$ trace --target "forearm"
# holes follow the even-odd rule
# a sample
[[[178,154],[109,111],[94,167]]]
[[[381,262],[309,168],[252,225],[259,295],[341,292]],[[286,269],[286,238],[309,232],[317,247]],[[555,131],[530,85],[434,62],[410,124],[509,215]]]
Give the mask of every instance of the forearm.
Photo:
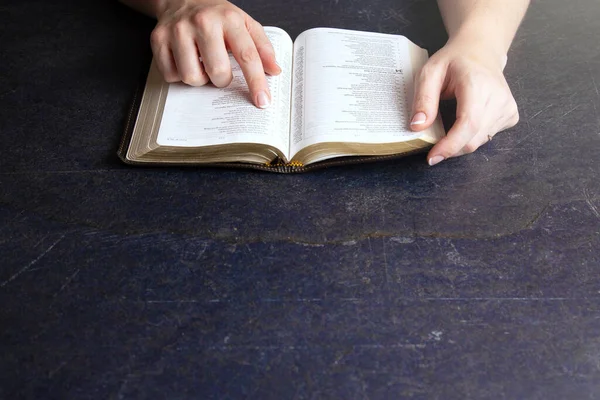
[[[479,42],[488,48],[492,47],[494,52],[502,56],[506,55],[517,30],[527,10],[530,0],[438,0],[438,4],[451,42],[466,40],[474,43]]]
[[[141,12],[149,16],[153,17],[157,17],[165,6],[166,0],[118,0],[121,2],[136,10]]]

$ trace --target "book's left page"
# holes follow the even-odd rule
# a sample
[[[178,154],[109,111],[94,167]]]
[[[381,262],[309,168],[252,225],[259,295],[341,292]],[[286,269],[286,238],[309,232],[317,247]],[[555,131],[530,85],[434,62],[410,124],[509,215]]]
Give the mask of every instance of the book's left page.
[[[273,45],[278,63],[283,71],[279,76],[267,76],[271,97],[271,106],[265,109],[259,109],[252,102],[242,70],[236,60],[230,55],[233,78],[231,84],[224,88],[218,88],[210,84],[200,87],[192,87],[181,83],[167,84],[160,77],[154,64],[151,69],[127,158],[131,160],[160,162],[164,159],[186,161],[195,163],[224,161],[262,162],[265,157],[252,157],[253,153],[260,152],[260,146],[272,149],[270,158],[287,154],[289,147],[289,129],[292,56],[292,40],[285,31],[274,27],[265,27],[265,32]],[[240,156],[240,153],[249,153],[248,157]],[[155,107],[147,103],[158,103]]]

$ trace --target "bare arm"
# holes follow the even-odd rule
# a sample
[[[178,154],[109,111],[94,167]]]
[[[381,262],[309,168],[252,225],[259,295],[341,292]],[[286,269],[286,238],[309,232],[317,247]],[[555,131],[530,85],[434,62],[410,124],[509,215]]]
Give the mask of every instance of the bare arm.
[[[446,136],[430,151],[428,158],[430,165],[434,165],[448,158],[470,153],[490,140],[496,133],[513,126],[518,122],[518,112],[516,103],[503,74],[503,70],[507,60],[506,54],[529,5],[529,0],[437,0],[449,37],[447,44],[431,58],[417,77],[413,113],[412,129],[417,131],[427,128],[434,121],[437,114],[440,98],[457,98],[457,120]]]
[[[450,40],[466,40],[480,45],[490,47],[500,55],[503,61],[528,7],[530,0],[437,0]]]

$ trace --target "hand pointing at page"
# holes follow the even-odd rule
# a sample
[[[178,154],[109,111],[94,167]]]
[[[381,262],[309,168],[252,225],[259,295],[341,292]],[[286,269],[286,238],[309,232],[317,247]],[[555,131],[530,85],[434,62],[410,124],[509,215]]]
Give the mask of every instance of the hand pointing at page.
[[[228,53],[229,49],[240,65],[249,88],[252,100],[257,107],[264,108],[269,106],[271,98],[265,74],[276,75],[282,72],[276,62],[274,50],[261,25],[242,10],[225,0],[122,0],[126,3],[158,19],[158,23],[151,36],[151,45],[158,68],[167,82],[182,82],[194,86],[201,86],[211,81],[216,87],[226,87],[233,78]]]

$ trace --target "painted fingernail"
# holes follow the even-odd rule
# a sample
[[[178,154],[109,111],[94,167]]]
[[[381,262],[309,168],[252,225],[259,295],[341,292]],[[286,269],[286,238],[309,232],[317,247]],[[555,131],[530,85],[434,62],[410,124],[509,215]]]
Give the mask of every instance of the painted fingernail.
[[[263,109],[268,107],[270,104],[270,100],[266,92],[262,91],[263,92],[259,92],[257,96],[257,103],[258,107]]]
[[[415,115],[414,116],[411,122],[411,125],[420,125],[426,122],[427,118],[426,114],[422,112],[420,112]]]
[[[443,161],[444,161],[444,157],[440,155],[432,157],[428,160],[430,166],[433,166]]]

